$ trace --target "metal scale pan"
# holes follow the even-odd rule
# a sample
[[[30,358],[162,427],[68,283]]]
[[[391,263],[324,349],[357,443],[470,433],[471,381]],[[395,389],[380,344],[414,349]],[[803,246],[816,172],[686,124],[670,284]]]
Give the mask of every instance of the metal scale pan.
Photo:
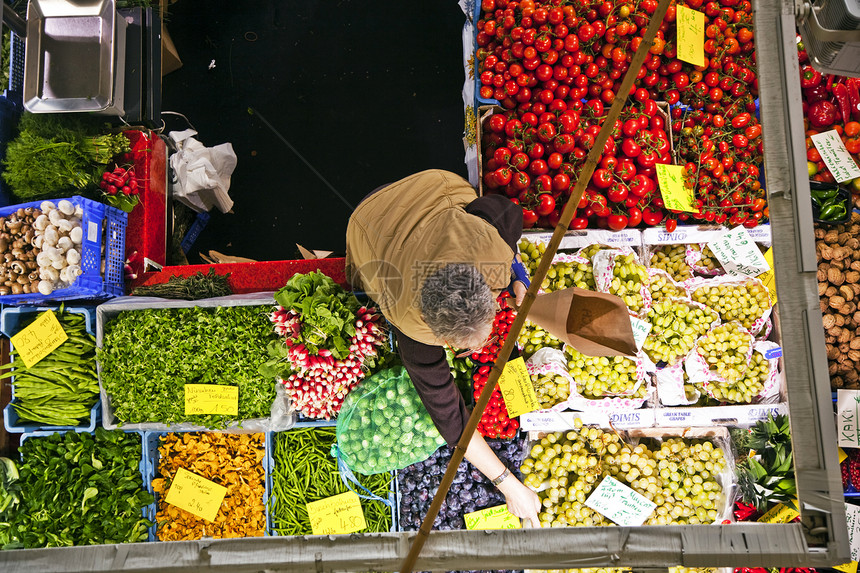
[[[23,98],[25,109],[34,113],[91,112],[106,115],[123,116],[126,20],[117,14],[114,0],[30,0],[28,7]]]

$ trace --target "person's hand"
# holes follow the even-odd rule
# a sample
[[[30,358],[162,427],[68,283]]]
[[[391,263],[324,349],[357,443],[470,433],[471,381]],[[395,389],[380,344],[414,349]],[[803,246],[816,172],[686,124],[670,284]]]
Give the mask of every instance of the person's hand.
[[[515,281],[513,285],[513,289],[516,301],[516,307],[519,308],[522,304],[525,295],[527,291],[525,284],[519,281]]]
[[[519,518],[528,520],[534,528],[541,528],[538,513],[541,507],[541,502],[537,494],[523,484],[515,477],[511,475],[502,482],[498,487],[500,491],[504,494],[506,500],[508,511]]]

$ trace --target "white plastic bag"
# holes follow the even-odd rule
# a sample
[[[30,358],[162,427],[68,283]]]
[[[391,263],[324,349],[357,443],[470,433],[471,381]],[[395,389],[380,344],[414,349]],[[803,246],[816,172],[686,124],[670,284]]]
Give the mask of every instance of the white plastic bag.
[[[193,137],[198,133],[190,128],[180,132],[173,131],[168,134],[177,147],[177,152],[170,157],[170,163],[174,173],[172,188],[175,197],[188,206],[198,212],[208,212],[216,205],[224,214],[232,208],[233,202],[228,193],[231,175],[237,164],[237,157],[230,142],[208,148]]]

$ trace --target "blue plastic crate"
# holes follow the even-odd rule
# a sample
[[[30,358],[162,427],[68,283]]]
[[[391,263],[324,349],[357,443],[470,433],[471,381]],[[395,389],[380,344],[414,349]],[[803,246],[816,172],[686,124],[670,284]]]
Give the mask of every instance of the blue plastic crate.
[[[11,380],[12,390],[12,401],[3,409],[4,426],[9,433],[25,433],[43,431],[63,431],[72,430],[80,432],[92,432],[101,420],[101,403],[99,399],[92,407],[88,421],[77,426],[52,426],[30,421],[21,420],[13,405],[17,403],[15,397],[14,376]],[[59,305],[53,306],[27,307],[18,307],[6,306],[0,312],[0,332],[9,339],[18,332],[26,314],[34,314],[43,312],[47,310],[57,310]],[[95,307],[64,307],[67,312],[85,315],[86,329],[91,335],[95,335]]]
[[[76,206],[83,209],[82,224],[84,237],[81,246],[81,268],[83,272],[71,287],[56,290],[47,296],[37,293],[0,296],[0,303],[5,305],[38,304],[48,301],[81,300],[104,299],[124,294],[124,278],[125,234],[128,214],[122,210],[79,196],[67,198]],[[7,216],[20,208],[39,207],[41,200],[0,208],[0,217]],[[102,255],[104,251],[104,271],[102,274]]]
[[[495,99],[486,99],[480,97],[480,89],[482,85],[480,79],[481,72],[477,56],[477,32],[478,34],[477,23],[481,16],[481,1],[475,1],[474,6],[473,20],[474,28],[472,57],[474,57],[474,72],[476,109],[483,105],[500,105],[499,101]]]
[[[158,475],[158,464],[160,460],[159,446],[162,436],[173,433],[187,433],[189,432],[147,431],[144,437],[144,460],[146,464],[146,473],[144,473],[144,485],[149,492],[155,495],[152,489],[152,482]],[[264,433],[264,455],[263,461],[264,471],[264,493],[263,502],[266,514],[264,534],[268,535],[270,528],[269,501],[271,480],[270,475],[271,461],[272,457],[270,447],[271,443],[270,432],[248,432],[252,433]],[[157,541],[155,517],[157,513],[158,502],[157,498],[152,511],[152,520],[154,524],[150,529],[150,541]],[[193,431],[193,433],[205,433],[207,432]]]
[[[140,435],[141,441],[141,457],[138,466],[142,481],[142,488],[152,492],[147,487],[148,482],[147,477],[147,470],[148,466],[146,458],[145,437],[144,432],[133,430],[125,430],[124,433],[135,433]],[[23,434],[20,439],[20,444],[23,444],[27,439],[50,436],[56,433],[62,434],[66,431],[54,430],[56,431],[44,431],[28,432]],[[155,504],[151,504],[143,508],[142,514],[147,520],[154,521],[156,510]],[[150,528],[150,533],[148,537],[148,541],[153,541],[152,532],[152,528]]]
[[[10,99],[16,100],[19,107],[21,104],[21,99],[23,91],[24,72],[25,62],[25,40],[21,38],[15,33],[11,31],[10,39],[9,82],[8,89],[10,93]]]
[[[274,448],[273,440],[276,432],[269,432],[267,435],[267,458],[268,464],[266,489],[269,494],[269,502],[267,502],[267,534],[271,536],[279,536],[274,527],[271,514],[270,507],[276,502],[277,497],[273,490],[272,483],[272,476],[275,465],[273,456]],[[399,517],[400,496],[397,490],[397,474],[395,470],[391,472],[392,479],[389,494],[389,501],[392,502],[392,523],[390,531],[393,532],[399,531],[398,521]],[[323,420],[306,423],[297,423],[293,428],[320,427],[332,427],[336,426],[336,421],[328,421]]]

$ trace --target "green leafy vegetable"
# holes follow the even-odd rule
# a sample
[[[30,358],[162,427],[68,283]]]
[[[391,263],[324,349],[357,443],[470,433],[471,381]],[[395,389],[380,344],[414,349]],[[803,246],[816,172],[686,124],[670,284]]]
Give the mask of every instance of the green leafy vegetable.
[[[168,282],[149,286],[143,286],[136,288],[132,294],[136,296],[149,296],[173,299],[195,300],[225,296],[233,294],[228,282],[229,273],[225,275],[215,275],[215,269],[210,267],[209,271],[205,274],[199,271],[190,277],[181,277],[174,275],[169,278]]]
[[[103,125],[97,120],[77,114],[40,114],[24,113],[19,124],[20,134],[7,145],[3,176],[18,199],[29,200],[49,196],[54,197],[67,196],[98,185],[105,166],[115,157],[130,150],[129,140],[122,134],[105,134]]]
[[[156,422],[170,425],[187,422],[214,428],[224,426],[235,418],[227,415],[185,415],[184,410],[184,384],[219,384],[239,387],[238,420],[268,417],[275,397],[275,382],[260,375],[257,369],[267,359],[266,346],[275,336],[266,315],[268,307],[254,306],[234,306],[229,307],[203,307],[135,310],[122,312],[106,324],[103,347],[96,352],[101,368],[101,380],[117,419],[122,423]]]
[[[276,302],[284,308],[300,315],[302,323],[300,334],[291,340],[304,344],[310,354],[317,354],[320,348],[325,348],[331,351],[333,356],[338,359],[346,359],[349,355],[349,342],[351,337],[355,335],[355,326],[356,312],[360,306],[358,300],[323,273],[318,271],[310,273],[294,275],[275,295]]]
[[[22,460],[19,470],[20,474],[21,501],[19,507],[11,513],[5,549],[107,544],[146,541],[148,534],[147,528],[153,524],[144,516],[143,510],[155,500],[144,488],[139,466],[142,455],[141,434],[97,429],[94,434],[70,432],[45,436],[32,436],[23,442],[20,449]]]

